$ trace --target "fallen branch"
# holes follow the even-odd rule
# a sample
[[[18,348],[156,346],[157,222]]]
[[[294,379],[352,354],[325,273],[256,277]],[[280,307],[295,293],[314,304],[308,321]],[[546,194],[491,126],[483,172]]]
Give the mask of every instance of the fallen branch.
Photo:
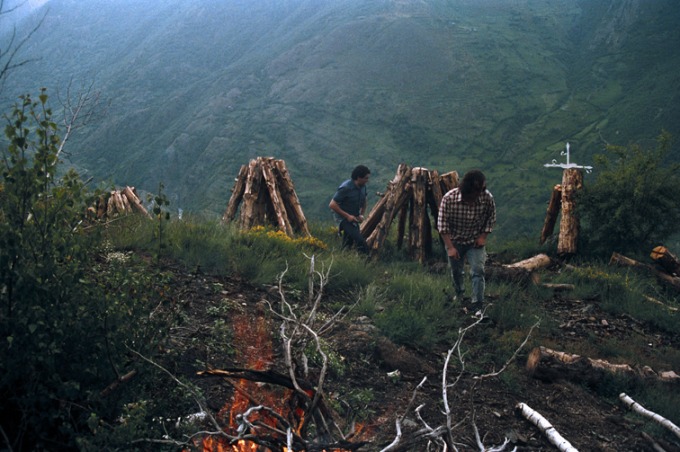
[[[622,255],[618,253],[613,253],[610,260],[609,265],[613,265],[626,266],[643,269],[651,273],[660,280],[668,284],[674,288],[680,291],[680,277],[676,277],[672,276],[667,273],[658,270],[652,266],[635,260]]]
[[[619,394],[620,400],[631,410],[643,416],[653,420],[672,432],[680,439],[680,428],[669,420],[658,414],[648,410],[624,393]]]
[[[538,427],[540,431],[544,434],[553,445],[563,452],[578,452],[578,450],[571,445],[550,423],[550,422],[539,413],[524,403],[518,403],[516,407],[526,419]]]

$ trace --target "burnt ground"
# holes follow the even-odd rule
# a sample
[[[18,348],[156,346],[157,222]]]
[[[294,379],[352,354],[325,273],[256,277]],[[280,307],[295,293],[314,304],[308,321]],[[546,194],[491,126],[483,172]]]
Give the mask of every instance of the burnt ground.
[[[524,369],[528,350],[523,350],[511,365],[513,378],[502,376],[480,380],[476,377],[493,369],[476,369],[459,374],[459,365],[453,360],[449,370],[449,383],[461,377],[448,391],[456,446],[460,450],[479,450],[475,437],[475,425],[485,447],[498,446],[507,438],[517,450],[557,450],[535,426],[518,414],[515,408],[520,401],[541,413],[572,446],[581,451],[654,451],[651,439],[658,441],[667,451],[680,451],[680,441],[660,429],[649,429],[649,421],[629,411],[615,396],[599,396],[581,382],[558,380],[547,382],[531,377]],[[408,447],[408,440],[420,426],[412,411],[415,407],[424,404],[420,414],[431,428],[445,425],[441,384],[443,364],[449,344],[423,351],[396,346],[377,332],[367,319],[358,319],[347,316],[336,323],[335,327],[324,336],[343,365],[341,373],[330,371],[325,384],[326,405],[336,407],[339,419],[353,413],[363,425],[361,433],[353,440],[367,441],[359,450],[368,451],[380,450],[396,438],[395,418],[403,415],[411,402],[411,407],[402,424],[402,450],[426,451],[426,443],[421,441]],[[225,352],[214,339],[217,327],[227,330],[222,346],[233,343],[234,321],[253,324],[251,337],[269,337],[272,341],[271,356],[266,357],[266,368],[286,372],[277,336],[278,324],[271,314],[268,303],[275,305],[280,298],[275,287],[257,287],[236,278],[214,276],[185,272],[176,267],[168,267],[174,273],[178,300],[186,317],[185,325],[172,332],[172,347],[180,350],[181,359],[173,365],[179,376],[189,378],[202,388],[208,399],[208,406],[216,415],[230,404],[235,392],[228,379],[196,375],[202,361],[214,369],[247,368],[254,354],[263,353],[247,345],[240,345]],[[560,334],[551,339],[553,344],[572,350],[594,350],[595,343],[602,339],[625,341],[634,340],[649,347],[674,347],[679,343],[677,337],[667,337],[628,316],[613,317],[600,311],[595,300],[574,300],[557,295],[548,301]],[[484,339],[495,326],[493,320],[478,325],[466,335],[466,344]],[[402,375],[393,379],[388,373],[398,369]],[[266,320],[266,332],[259,327],[258,319]],[[413,397],[415,388],[426,375],[427,379]],[[678,383],[668,385],[668,391],[678,391]],[[490,341],[487,352],[493,352],[494,344]],[[468,315],[470,324],[476,319]],[[451,309],[462,309],[458,304]]]

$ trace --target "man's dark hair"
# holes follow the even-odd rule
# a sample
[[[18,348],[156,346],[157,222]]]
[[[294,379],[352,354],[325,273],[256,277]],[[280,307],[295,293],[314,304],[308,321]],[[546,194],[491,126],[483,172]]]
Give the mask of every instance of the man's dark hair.
[[[463,200],[468,201],[472,201],[486,189],[486,179],[484,174],[479,170],[470,170],[464,175],[460,185],[460,189]]]
[[[367,166],[361,165],[357,165],[352,172],[351,177],[352,180],[357,180],[358,178],[362,178],[371,173]]]

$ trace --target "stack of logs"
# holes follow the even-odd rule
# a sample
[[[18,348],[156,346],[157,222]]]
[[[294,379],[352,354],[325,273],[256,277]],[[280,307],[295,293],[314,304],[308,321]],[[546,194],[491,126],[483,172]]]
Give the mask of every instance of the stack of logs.
[[[127,186],[123,189],[117,190],[113,190],[98,199],[95,207],[91,207],[87,210],[98,219],[110,219],[122,215],[126,215],[135,212],[140,213],[150,218],[151,217],[147,210],[142,204],[134,187]]]
[[[392,181],[388,183],[387,191],[375,205],[361,226],[361,233],[366,239],[372,254],[378,252],[386,238],[394,218],[398,218],[397,244],[398,248],[402,247],[408,220],[408,248],[410,256],[414,259],[422,263],[432,250],[432,224],[436,225],[439,206],[444,194],[448,191],[458,186],[458,173],[453,171],[440,176],[436,170],[432,171],[422,167],[410,168],[404,164],[400,164]],[[432,216],[432,221],[428,213],[428,207]]]
[[[240,170],[235,182],[230,199],[223,217],[223,222],[231,222],[235,220],[240,205],[239,225],[241,229],[248,230],[255,226],[274,226],[292,238],[295,233],[310,236],[308,225],[284,161],[271,158],[259,157],[250,161],[248,165],[243,165]]]

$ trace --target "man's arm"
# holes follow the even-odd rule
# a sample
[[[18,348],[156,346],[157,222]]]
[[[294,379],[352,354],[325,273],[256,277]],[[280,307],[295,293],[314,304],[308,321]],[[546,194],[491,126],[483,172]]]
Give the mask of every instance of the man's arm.
[[[333,199],[330,202],[329,207],[330,209],[339,215],[343,218],[345,218],[348,222],[352,223],[359,222],[359,219],[353,215],[350,214],[344,211],[337,202]]]

